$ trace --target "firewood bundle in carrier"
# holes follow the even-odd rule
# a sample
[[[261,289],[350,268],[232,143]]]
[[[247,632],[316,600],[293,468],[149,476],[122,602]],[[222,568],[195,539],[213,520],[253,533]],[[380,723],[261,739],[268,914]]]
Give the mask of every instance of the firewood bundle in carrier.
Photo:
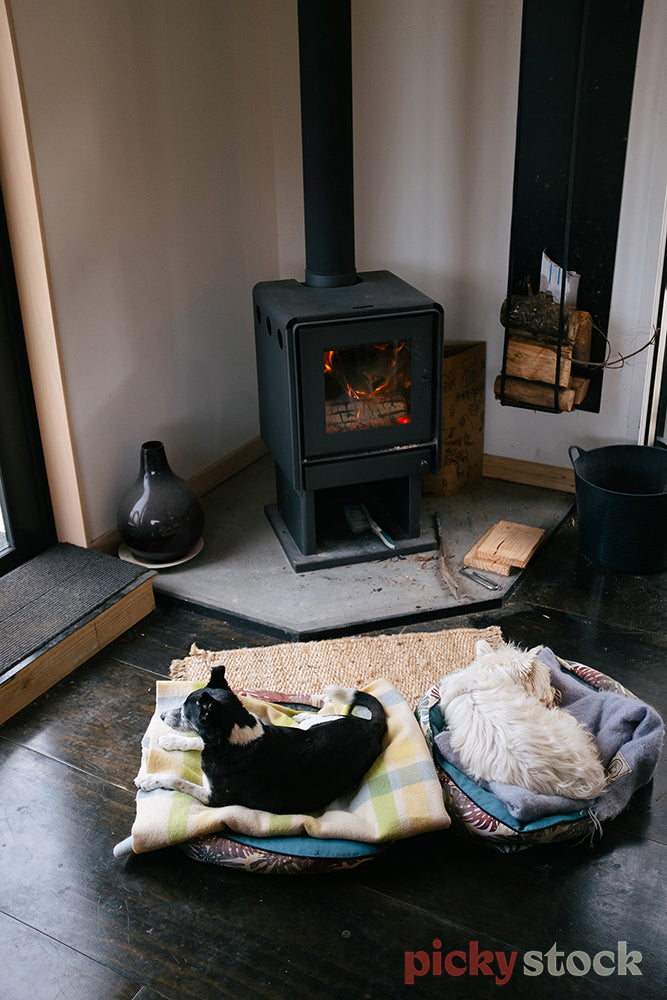
[[[509,309],[506,299],[501,309],[500,320],[506,331],[503,370],[494,383],[494,395],[504,403],[557,411],[570,411],[583,401],[590,383],[585,366],[590,360],[592,329],[592,315],[588,312],[571,307],[561,308],[548,293],[540,292],[524,296],[511,296]]]

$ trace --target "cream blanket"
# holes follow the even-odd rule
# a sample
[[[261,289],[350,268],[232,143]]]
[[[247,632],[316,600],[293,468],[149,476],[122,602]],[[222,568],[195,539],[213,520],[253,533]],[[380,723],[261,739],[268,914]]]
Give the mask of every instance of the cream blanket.
[[[325,810],[313,815],[278,815],[239,806],[212,808],[183,793],[159,789],[148,792],[139,791],[136,800],[136,817],[130,837],[115,847],[116,856],[158,849],[224,830],[246,835],[263,837],[305,835],[316,838],[353,840],[368,843],[382,843],[449,826],[450,820],[445,809],[442,792],[429,749],[411,708],[399,692],[386,680],[378,679],[363,687],[381,701],[387,715],[387,734],[383,751],[359,786],[330,804]],[[140,774],[166,771],[178,774],[190,781],[202,784],[201,753],[194,751],[166,751],[158,745],[159,736],[168,729],[160,718],[161,712],[180,704],[191,691],[204,686],[206,681],[166,681],[157,683],[156,710],[143,739]],[[292,717],[299,709],[245,693],[240,696],[246,707],[265,721],[280,725],[290,725]],[[342,706],[324,706],[318,696],[305,698],[323,711],[346,711]]]

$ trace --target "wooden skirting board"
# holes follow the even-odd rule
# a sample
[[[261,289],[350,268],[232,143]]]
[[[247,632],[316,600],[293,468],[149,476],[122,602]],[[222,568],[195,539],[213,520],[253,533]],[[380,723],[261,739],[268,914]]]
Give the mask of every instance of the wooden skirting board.
[[[483,460],[483,477],[493,478],[567,492],[575,492],[574,471],[570,469],[499,456],[485,454]]]
[[[199,494],[203,495],[248,466],[252,464],[267,453],[268,449],[260,437],[256,437],[221,458],[190,478],[190,483]]]

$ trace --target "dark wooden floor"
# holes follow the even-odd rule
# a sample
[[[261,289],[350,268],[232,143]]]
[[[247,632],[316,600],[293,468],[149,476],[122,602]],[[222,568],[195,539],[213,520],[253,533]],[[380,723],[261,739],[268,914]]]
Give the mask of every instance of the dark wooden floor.
[[[277,641],[173,605],[158,610],[0,730],[0,996],[6,1000],[126,1000],[300,997],[465,997],[489,995],[503,988],[485,974],[435,975],[439,953],[464,952],[452,961],[467,965],[471,947],[518,956],[504,997],[664,997],[667,971],[665,863],[667,859],[666,769],[663,763],[655,779],[593,847],[551,847],[506,857],[460,841],[449,832],[405,842],[356,872],[332,876],[273,877],[247,874],[191,861],[175,850],[117,861],[112,846],[128,834],[134,814],[133,780],[139,764],[139,741],[153,708],[155,680],[167,674],[171,657],[184,655],[192,641],[212,649]],[[500,611],[422,625],[415,629],[500,623],[506,637],[532,645],[540,642],[613,675],[662,712],[667,713],[665,575],[638,578],[596,570],[578,552],[574,527],[569,522],[546,548],[514,595]],[[553,976],[547,969],[537,978],[523,974],[523,954],[528,951],[618,955],[619,944],[642,955],[625,973]],[[427,952],[432,969],[410,986],[404,984],[405,952]],[[581,954],[570,961],[575,972],[587,963]]]

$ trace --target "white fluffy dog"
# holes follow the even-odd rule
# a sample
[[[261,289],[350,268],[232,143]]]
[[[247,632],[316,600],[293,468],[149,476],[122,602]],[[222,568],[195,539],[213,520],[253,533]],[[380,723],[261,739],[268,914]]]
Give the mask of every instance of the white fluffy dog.
[[[587,729],[566,710],[556,707],[561,695],[551,686],[549,667],[536,657],[542,646],[526,651],[508,642],[495,651],[485,639],[476,643],[476,659],[469,665],[445,677],[440,686],[440,707],[454,749],[459,755],[463,768],[472,779],[512,784],[539,793],[579,799],[594,799],[607,788],[604,770],[594,742]]]

